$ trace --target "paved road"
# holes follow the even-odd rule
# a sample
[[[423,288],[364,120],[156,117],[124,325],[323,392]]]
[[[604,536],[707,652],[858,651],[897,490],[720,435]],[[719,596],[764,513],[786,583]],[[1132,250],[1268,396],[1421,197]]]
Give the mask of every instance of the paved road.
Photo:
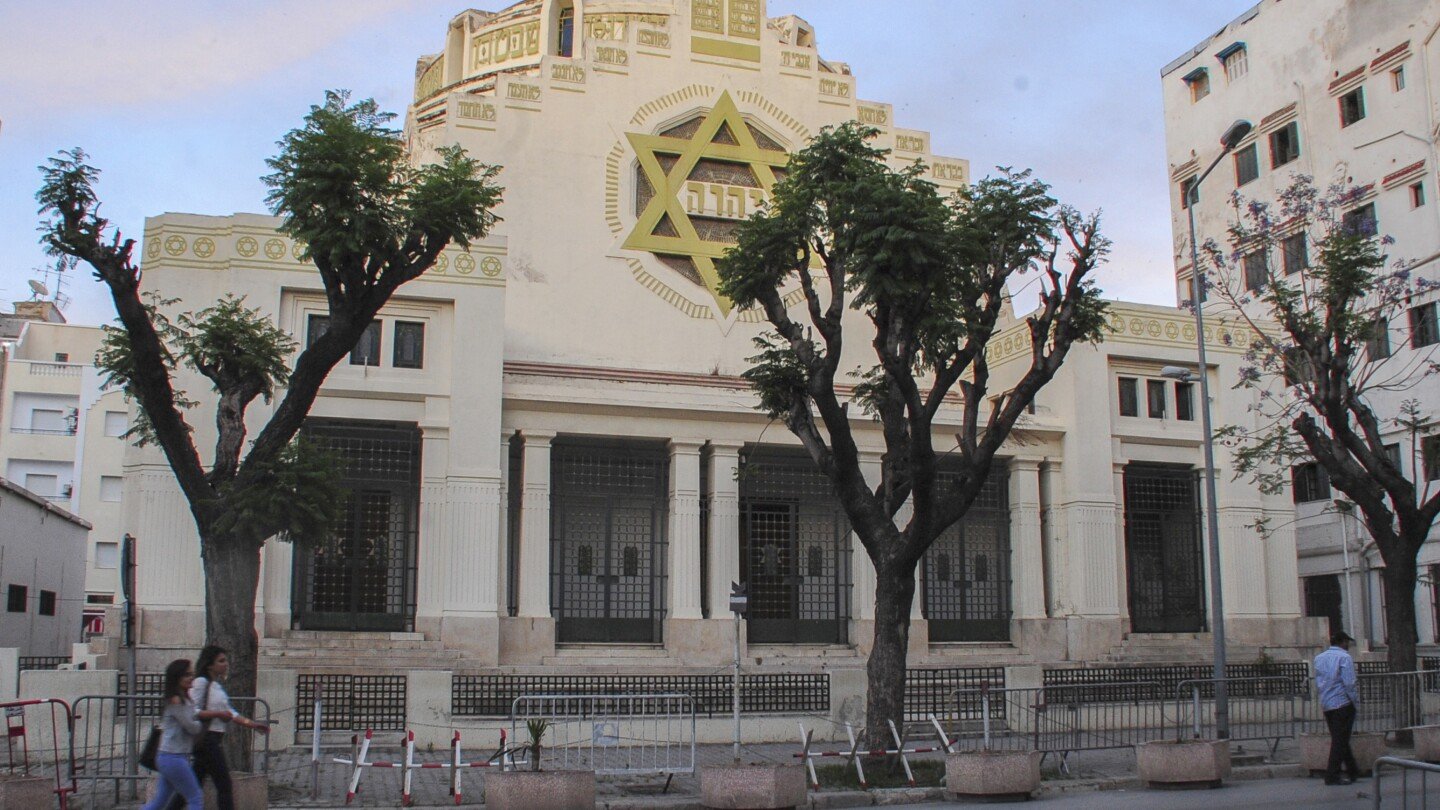
[[[1025,806],[1073,810],[1174,810],[1236,808],[1260,810],[1290,810],[1320,808],[1368,808],[1372,807],[1373,781],[1364,780],[1350,787],[1331,787],[1316,779],[1273,779],[1238,783],[1215,790],[1193,791],[1109,791],[1074,793],[1045,796]],[[1386,775],[1384,808],[1400,808],[1399,778]],[[974,804],[927,804],[911,806],[908,810],[936,810],[940,808],[975,808]],[[1431,780],[1429,795],[1432,805],[1440,808],[1440,780]],[[1417,779],[1411,779],[1410,807],[1419,807],[1421,793]]]

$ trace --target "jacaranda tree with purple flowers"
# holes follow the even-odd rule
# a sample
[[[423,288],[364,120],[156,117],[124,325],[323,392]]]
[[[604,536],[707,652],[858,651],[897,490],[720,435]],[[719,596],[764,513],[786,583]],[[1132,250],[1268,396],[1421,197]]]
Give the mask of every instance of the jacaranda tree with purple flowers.
[[[1433,347],[1390,349],[1391,326],[1415,297],[1437,286],[1413,274],[1407,260],[1392,260],[1385,252],[1394,241],[1379,235],[1365,188],[1335,186],[1322,190],[1301,176],[1271,204],[1236,198],[1238,224],[1231,229],[1229,246],[1205,245],[1209,296],[1230,303],[1238,316],[1249,321],[1256,336],[1238,386],[1258,392],[1259,428],[1228,427],[1219,432],[1233,448],[1237,476],[1248,476],[1267,491],[1276,492],[1288,483],[1293,465],[1314,460],[1328,473],[1331,484],[1349,499],[1338,506],[1358,511],[1384,563],[1389,662],[1393,671],[1415,671],[1417,634],[1414,600],[1418,554],[1440,513],[1440,489],[1424,479],[1423,438],[1437,427],[1412,390],[1425,378],[1440,370]]]

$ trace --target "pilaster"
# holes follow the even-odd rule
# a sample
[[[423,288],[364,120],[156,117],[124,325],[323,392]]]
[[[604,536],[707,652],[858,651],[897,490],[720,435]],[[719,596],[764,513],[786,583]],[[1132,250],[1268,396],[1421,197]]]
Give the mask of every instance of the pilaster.
[[[519,615],[524,618],[551,618],[550,583],[550,562],[551,450],[555,433],[539,431],[524,431],[519,582]]]
[[[1014,619],[1044,618],[1046,614],[1043,574],[1043,540],[1041,535],[1040,460],[1031,458],[1015,458],[1009,464],[1009,495],[1010,507],[1012,606]]]
[[[708,459],[710,492],[708,537],[709,611],[712,620],[730,619],[729,602],[730,584],[740,580],[739,555],[739,445],[712,443]]]
[[[700,452],[702,441],[675,438],[669,444],[669,530],[668,535],[669,557],[669,618],[677,620],[698,620],[702,618],[701,599],[700,494]]]

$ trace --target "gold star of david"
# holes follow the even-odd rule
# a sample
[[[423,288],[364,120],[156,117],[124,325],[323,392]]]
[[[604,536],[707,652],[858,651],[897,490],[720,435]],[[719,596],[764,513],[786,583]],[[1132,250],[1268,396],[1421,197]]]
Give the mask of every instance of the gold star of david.
[[[627,249],[691,257],[706,287],[715,299],[723,315],[728,315],[734,305],[718,292],[719,281],[715,263],[732,245],[702,239],[680,199],[698,163],[704,158],[746,165],[752,170],[767,199],[776,181],[774,169],[785,167],[790,157],[787,152],[764,149],[759,146],[729,94],[725,91],[702,122],[697,132],[689,139],[658,135],[626,134],[642,169],[655,192],[622,247]],[[675,156],[677,161],[667,174],[661,163],[660,155]],[[657,234],[656,230],[668,218],[676,235]],[[718,143],[714,140],[726,128],[736,143]]]

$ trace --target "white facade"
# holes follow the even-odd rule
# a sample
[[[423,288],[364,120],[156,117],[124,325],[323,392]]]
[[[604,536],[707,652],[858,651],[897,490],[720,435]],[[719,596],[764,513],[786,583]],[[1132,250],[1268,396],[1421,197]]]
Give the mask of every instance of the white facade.
[[[1162,71],[1179,301],[1191,299],[1187,214],[1182,205],[1182,187],[1219,154],[1219,137],[1235,119],[1249,119],[1256,128],[1203,184],[1195,213],[1198,238],[1224,240],[1236,213],[1229,200],[1233,191],[1251,199],[1271,200],[1298,175],[1310,175],[1320,188],[1336,183],[1365,188],[1355,207],[1372,206],[1380,233],[1394,238],[1387,254],[1410,265],[1417,277],[1440,280],[1440,210],[1435,133],[1440,120],[1440,78],[1436,60],[1440,58],[1440,3],[1433,0],[1308,0],[1304,4],[1264,0]],[[1296,499],[1296,531],[1302,589],[1308,590],[1311,614],[1337,613],[1342,626],[1366,644],[1382,647],[1385,639],[1378,554],[1369,543],[1359,517],[1339,511],[1327,485],[1302,488]],[[1421,646],[1440,644],[1440,542],[1431,541],[1420,553],[1422,583],[1415,596]],[[1413,331],[1409,313],[1402,312],[1390,323],[1391,374],[1415,373],[1436,356],[1436,347]],[[1372,403],[1383,418],[1394,418],[1403,399],[1417,399],[1433,418],[1440,395],[1440,380],[1417,376],[1401,390],[1372,392]],[[1433,492],[1440,482],[1429,480],[1420,452],[1410,437],[1390,424],[1406,473]],[[1421,319],[1434,320],[1437,295],[1431,291],[1410,302]],[[1214,301],[1206,309],[1223,316],[1224,303]],[[1253,147],[1255,176],[1245,164]],[[1429,474],[1440,477],[1440,463]]]
[[[118,551],[121,538],[121,502],[123,486],[123,457],[127,441],[122,437],[129,426],[128,404],[120,391],[105,389],[102,373],[93,365],[103,334],[100,328],[55,322],[25,321],[16,342],[6,352],[0,418],[0,475],[88,521],[95,527],[88,544],[84,581],[89,611],[96,616],[103,614],[105,606],[118,599]]]
[[[90,524],[50,500],[0,478],[0,598],[5,599],[0,616],[0,648],[18,648],[20,656],[70,657],[72,644],[81,639],[81,621],[85,592],[86,567],[85,552]]]
[[[460,668],[678,669],[723,665],[732,651],[729,582],[750,581],[755,605],[743,638],[747,656],[773,666],[860,668],[871,638],[874,576],[868,560],[784,430],[758,414],[742,374],[763,323],[714,292],[710,261],[724,249],[726,229],[767,196],[774,169],[821,127],[855,119],[876,125],[899,162],[922,158],[942,188],[970,181],[966,161],[930,154],[928,132],[899,128],[890,105],[862,100],[846,66],[820,58],[810,26],[796,17],[768,18],[760,0],[576,3],[531,0],[497,15],[468,11],[452,20],[443,54],[423,59],[406,133],[421,159],[452,143],[504,168],[503,223],[469,253],[454,248],[382,310],[376,340],[333,371],[312,414],[316,433],[352,451],[352,522],[319,548],[270,543],[265,552],[258,625],[274,663],[312,634],[356,630],[416,633]],[[1208,652],[1205,566],[1194,507],[1201,438],[1193,393],[1159,377],[1161,367],[1192,362],[1195,332],[1181,310],[1116,303],[1105,343],[1077,349],[1006,452],[1006,476],[926,564],[910,659],[914,665],[1190,661]],[[143,254],[145,285],[193,310],[235,291],[303,341],[325,309],[318,277],[268,217],[166,215],[148,220]],[[1224,482],[1221,493],[1226,606],[1235,660],[1303,655],[1319,638],[1299,616],[1293,535],[1285,528],[1267,545],[1248,527],[1259,518],[1289,516],[1290,503]],[[135,448],[125,458],[124,528],[138,536],[142,642],[159,647],[197,642],[203,628],[200,565],[191,518],[159,453]],[[1249,395],[1218,384],[1238,371],[1241,340],[1221,328],[1209,334],[1220,419],[1246,419]],[[1024,323],[1011,321],[994,345],[990,364],[997,381],[1017,378],[1029,352]],[[877,471],[883,442],[873,423],[857,417],[857,439]],[[215,440],[206,418],[193,419],[203,453]],[[1132,382],[1142,394],[1133,417],[1121,392]],[[180,376],[194,399],[206,396],[200,379]],[[937,421],[953,431],[960,414],[948,409]],[[857,315],[846,326],[862,334],[871,326]],[[845,362],[864,363],[864,338]],[[257,402],[251,430],[267,416]]]

